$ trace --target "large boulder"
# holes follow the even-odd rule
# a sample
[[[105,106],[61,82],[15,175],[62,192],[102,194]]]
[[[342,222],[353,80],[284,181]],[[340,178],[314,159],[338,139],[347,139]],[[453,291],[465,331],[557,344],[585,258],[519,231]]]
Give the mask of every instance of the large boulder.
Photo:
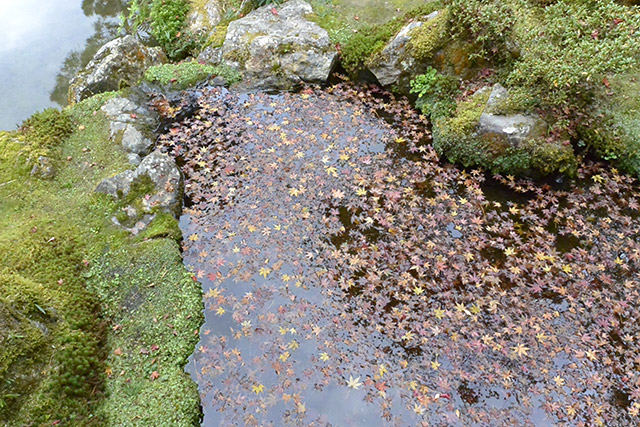
[[[410,47],[410,43],[417,30],[425,25],[431,25],[441,12],[435,11],[425,17],[408,24],[400,31],[370,63],[369,68],[382,86],[389,86],[398,83],[400,78],[415,74],[417,63],[416,59],[412,54]]]
[[[167,60],[160,48],[152,48],[144,46],[138,39],[130,35],[112,40],[101,47],[93,58],[84,69],[79,72],[70,82],[69,95],[69,103],[73,104],[98,93],[118,90],[122,87],[135,85],[142,77],[145,70],[151,66],[163,63]]]
[[[496,83],[492,88],[486,87],[463,101],[458,102],[454,113],[450,116],[435,117],[433,121],[433,138],[434,146],[439,153],[445,155],[450,161],[461,164],[466,167],[481,167],[496,173],[504,173],[537,177],[559,172],[571,174],[575,171],[577,162],[571,145],[557,142],[549,142],[546,137],[547,125],[537,114],[530,113],[526,114],[510,111],[508,90]]]
[[[132,220],[147,217],[159,211],[163,211],[178,217],[182,206],[183,182],[180,172],[173,158],[156,150],[143,159],[139,166],[134,170],[127,170],[111,178],[104,179],[97,187],[95,191],[107,194],[118,200],[127,201],[128,205],[123,209]]]
[[[327,80],[337,58],[337,50],[331,43],[327,32],[316,24],[307,20],[305,16],[313,12],[312,7],[303,0],[291,0],[280,6],[269,5],[259,8],[246,16],[229,24],[222,52],[224,61],[243,72],[250,87],[286,89],[305,83],[321,83]]]

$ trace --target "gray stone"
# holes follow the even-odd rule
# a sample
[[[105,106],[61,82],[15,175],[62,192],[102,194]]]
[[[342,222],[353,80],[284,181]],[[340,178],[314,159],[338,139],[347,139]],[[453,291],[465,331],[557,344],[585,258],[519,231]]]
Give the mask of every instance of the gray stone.
[[[370,71],[374,74],[380,84],[384,86],[388,86],[397,83],[401,76],[411,74],[416,65],[416,61],[407,51],[407,45],[412,38],[414,31],[435,18],[439,15],[440,11],[435,11],[418,21],[412,22],[406,25],[396,36],[392,41],[388,43],[378,56],[377,56],[369,67]]]
[[[506,102],[509,96],[508,91],[504,87],[499,84],[495,84],[493,88],[484,110],[479,120],[477,131],[479,135],[505,139],[513,146],[517,146],[525,140],[541,135],[544,131],[546,127],[546,123],[536,114],[515,114],[505,115],[499,114],[501,106]]]
[[[122,147],[129,153],[133,153],[143,157],[150,152],[153,145],[153,141],[145,136],[131,124],[127,124],[122,134],[121,143]]]
[[[219,0],[204,0],[207,2],[202,5],[195,5],[192,7],[192,11],[188,17],[188,25],[190,30],[194,32],[207,32],[221,22],[221,13],[222,9]]]
[[[219,65],[222,61],[222,47],[210,47],[210,46],[206,48],[198,55],[197,60],[200,64],[201,63],[208,65]]]
[[[110,195],[117,199],[121,199],[129,195],[133,183],[143,177],[148,177],[153,184],[153,190],[150,194],[140,195],[143,209],[138,215],[153,213],[157,209],[168,212],[178,217],[181,209],[183,184],[182,178],[173,158],[156,150],[144,159],[135,170],[127,170],[118,175],[104,180],[97,186],[96,191]]]
[[[141,158],[138,154],[134,153],[129,153],[128,156],[128,160],[130,164],[134,166],[138,166],[141,162],[142,159]]]
[[[109,42],[100,48],[88,65],[71,80],[69,91],[69,103],[73,104],[98,93],[117,90],[123,86],[131,86],[136,84],[142,77],[145,70],[151,66],[163,63],[167,60],[160,48],[150,48],[145,46],[133,36],[128,35]]]
[[[43,178],[53,178],[55,175],[55,170],[49,158],[44,156],[40,156],[37,160],[35,164],[34,164],[30,173],[31,176],[37,176]]]
[[[316,24],[307,20],[306,16],[314,11],[309,4],[302,0],[291,0],[279,6],[268,5],[255,10],[245,17],[230,23],[223,46],[223,60],[243,72],[249,87],[262,88],[288,89],[304,83],[319,83],[326,82],[337,58],[337,50],[331,43],[327,32]]]

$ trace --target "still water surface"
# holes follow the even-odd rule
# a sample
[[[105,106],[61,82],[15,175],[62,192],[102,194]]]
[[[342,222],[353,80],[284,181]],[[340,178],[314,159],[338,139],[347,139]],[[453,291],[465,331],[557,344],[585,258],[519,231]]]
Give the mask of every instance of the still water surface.
[[[34,112],[46,108],[66,105],[68,81],[80,67],[86,64],[101,45],[116,36],[118,25],[117,17],[123,9],[122,0],[23,0],[18,2],[11,0],[0,0],[0,36],[3,41],[0,45],[0,78],[2,93],[0,100],[0,130],[12,130]]]

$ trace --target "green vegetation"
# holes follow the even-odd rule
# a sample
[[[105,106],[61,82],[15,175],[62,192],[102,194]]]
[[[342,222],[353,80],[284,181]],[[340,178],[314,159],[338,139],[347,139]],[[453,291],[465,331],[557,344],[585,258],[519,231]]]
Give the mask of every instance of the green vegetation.
[[[156,425],[150,417],[175,421],[172,425],[193,425],[198,414],[196,390],[181,369],[194,344],[193,331],[199,326],[200,290],[183,269],[176,241],[181,237],[177,222],[172,216],[160,214],[142,235],[132,237],[111,224],[111,218],[119,213],[119,204],[92,191],[100,181],[129,167],[125,154],[109,143],[109,124],[98,108],[115,93],[106,93],[86,100],[65,111],[46,110],[25,121],[19,132],[0,133],[0,425],[50,425],[57,421],[62,425],[81,426],[103,425],[115,416],[108,411],[117,410],[121,414],[144,413],[144,421],[132,418],[117,425]],[[132,272],[143,271],[154,283],[146,297],[145,315],[161,319],[167,314],[173,317],[174,330],[161,330],[152,320],[132,315],[128,322],[129,329],[115,338],[119,296],[139,285],[132,277],[115,288],[113,266],[117,266],[124,254],[137,254],[118,268]],[[137,398],[125,400],[123,395],[113,392],[113,382],[128,379],[127,384],[141,384],[150,377],[138,369],[138,360],[123,358],[116,364],[105,358],[114,351],[113,344],[123,348],[139,344],[140,337],[155,337],[164,343],[157,353],[157,370],[161,376]],[[56,176],[46,181],[31,175],[26,153],[35,148],[44,150],[58,166]],[[122,378],[108,373],[114,365],[128,374]],[[151,264],[139,251],[144,247],[156,262]],[[176,401],[180,393],[182,404],[173,407],[165,402]],[[172,411],[170,416],[158,411]]]
[[[606,160],[611,160],[625,171],[634,175],[640,177],[640,102],[637,95],[640,91],[640,77],[639,73],[634,73],[608,78],[609,89],[605,87],[598,92],[591,115],[581,126],[579,132],[582,139],[598,155]]]
[[[137,33],[149,32],[171,60],[180,60],[197,50],[204,42],[202,35],[192,33],[186,27],[188,14],[192,7],[188,0],[133,0],[129,6],[127,16],[122,16],[124,26]]]
[[[495,173],[503,173],[517,175],[543,176],[558,172],[570,175],[575,174],[577,163],[571,145],[545,139],[543,135],[535,135],[517,145],[513,145],[505,139],[489,134],[480,136],[476,130],[490,94],[489,90],[483,90],[465,100],[459,101],[449,116],[441,110],[432,115],[434,123],[433,129],[434,147],[439,154],[444,154],[451,162],[458,163],[466,167],[480,167]]]
[[[36,113],[22,123],[20,127],[21,133],[19,136],[25,143],[25,151],[28,158],[36,158],[39,156],[49,156],[51,150],[57,147],[66,138],[73,132],[73,125],[68,113],[52,108],[50,108]]]
[[[331,41],[340,46],[341,63],[347,73],[354,75],[365,68],[375,55],[381,51],[390,39],[396,35],[408,21],[417,17],[424,16],[439,9],[443,5],[438,0],[418,5],[411,2],[396,5],[400,12],[387,10],[379,4],[360,3],[356,6],[347,1],[336,1],[334,5],[320,2],[312,2],[314,9],[314,14],[308,18],[328,31]],[[357,14],[358,20],[354,19],[353,10],[360,12],[376,14],[366,19],[361,19]],[[429,41],[423,40],[425,47]]]
[[[98,259],[87,276],[91,288],[100,297],[106,317],[110,320],[114,331],[107,339],[107,347],[111,350],[107,359],[105,390],[110,398],[101,402],[96,411],[108,425],[129,426],[152,425],[191,426],[198,425],[200,404],[195,383],[183,371],[183,366],[198,340],[198,330],[202,320],[202,301],[200,285],[184,270],[177,243],[169,239],[146,240],[112,251]]]
[[[511,85],[524,88],[529,96],[543,106],[569,105],[574,107],[586,98],[590,100],[592,90],[602,84],[604,75],[623,73],[640,65],[640,15],[638,9],[620,5],[611,0],[600,1],[580,0],[576,1],[559,1],[541,10],[531,9],[528,15],[521,18],[521,28],[516,33],[520,57],[514,64],[507,80]]]
[[[451,115],[455,109],[456,104],[454,98],[458,90],[458,80],[452,76],[440,73],[432,67],[428,67],[425,73],[417,76],[411,82],[411,88],[410,92],[417,95],[416,107],[422,110],[426,115],[434,117],[447,116]]]
[[[197,83],[207,80],[216,76],[221,76],[230,84],[234,83],[240,80],[241,76],[236,70],[226,66],[219,66],[205,65],[193,61],[189,62],[183,62],[176,64],[165,64],[151,67],[145,72],[144,79],[151,83],[157,83],[163,86],[168,86],[172,89],[183,89],[193,86]]]

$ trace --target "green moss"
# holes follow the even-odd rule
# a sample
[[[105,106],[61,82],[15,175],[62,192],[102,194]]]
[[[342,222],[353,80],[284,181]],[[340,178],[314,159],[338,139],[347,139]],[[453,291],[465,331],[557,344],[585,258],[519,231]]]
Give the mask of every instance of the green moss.
[[[51,157],[53,152],[60,144],[65,139],[73,132],[73,124],[71,119],[67,112],[58,110],[54,108],[50,108],[34,114],[23,122],[19,129],[20,133],[19,138],[24,141],[25,156],[32,164],[39,156]]]
[[[176,89],[181,90],[193,86],[198,83],[212,78],[216,76],[221,76],[230,84],[234,83],[240,80],[240,76],[238,72],[231,68],[226,66],[219,66],[205,65],[193,61],[189,62],[183,62],[176,64],[164,64],[150,67],[145,73],[144,79],[151,83],[157,83],[164,86],[168,86],[172,89]]]
[[[165,212],[158,212],[155,218],[138,237],[139,239],[144,240],[159,238],[167,238],[179,242],[182,238],[182,233],[179,227],[179,223],[172,215]]]
[[[216,26],[211,31],[206,43],[206,46],[214,47],[222,47],[226,37],[228,27],[228,23],[224,23]]]
[[[625,171],[640,178],[640,102],[637,96],[640,90],[640,73],[634,72],[609,78],[610,88],[603,88],[597,94],[595,104],[589,118],[581,125],[580,134],[583,141],[600,157],[613,162]]]
[[[445,8],[434,18],[412,31],[409,43],[409,48],[411,55],[419,61],[425,61],[431,59],[436,51],[442,47],[448,37],[449,14],[448,9]]]
[[[0,425],[49,425],[57,420],[68,426],[119,425],[145,425],[134,416],[127,418],[122,415],[136,412],[150,424],[193,425],[199,414],[197,389],[181,368],[198,337],[192,333],[199,327],[202,300],[198,284],[190,279],[182,264],[176,242],[179,232],[175,219],[159,214],[144,236],[134,238],[111,224],[111,218],[120,206],[108,197],[94,193],[95,186],[103,179],[129,168],[126,157],[112,146],[109,139],[109,122],[98,109],[112,94],[104,94],[77,104],[63,113],[78,125],[73,133],[55,143],[61,163],[57,176],[47,182],[30,177],[28,169],[20,167],[25,144],[19,140],[20,133],[0,133]],[[146,375],[119,378],[121,388],[114,394],[104,370],[116,365],[105,359],[105,343],[116,343],[113,321],[127,324],[127,335],[118,335],[118,345],[124,348],[138,345],[140,338],[161,340],[157,368],[162,376],[152,383]],[[163,324],[148,327],[154,320],[129,313],[139,294],[144,294],[143,310],[151,314],[156,307],[173,320],[176,335]],[[119,360],[118,369],[131,372],[145,366],[134,357]],[[116,287],[114,271],[107,266],[119,264],[118,271],[132,274],[124,286]],[[120,393],[139,386],[144,391],[126,402]],[[130,288],[123,294],[126,284],[142,289],[138,294]],[[143,238],[154,239],[140,244]]]
[[[111,375],[106,382],[106,390],[111,397],[104,401],[98,411],[110,425],[135,426],[155,426],[161,419],[163,425],[187,426],[199,425],[199,401],[195,385],[183,371],[183,367],[198,340],[198,329],[203,319],[201,288],[183,268],[177,243],[167,239],[155,239],[106,254],[97,262],[92,270],[91,286],[105,304],[105,311],[113,325],[118,325],[117,332],[109,337],[108,346],[110,353],[107,363]],[[156,380],[151,377],[155,371],[159,376]]]

